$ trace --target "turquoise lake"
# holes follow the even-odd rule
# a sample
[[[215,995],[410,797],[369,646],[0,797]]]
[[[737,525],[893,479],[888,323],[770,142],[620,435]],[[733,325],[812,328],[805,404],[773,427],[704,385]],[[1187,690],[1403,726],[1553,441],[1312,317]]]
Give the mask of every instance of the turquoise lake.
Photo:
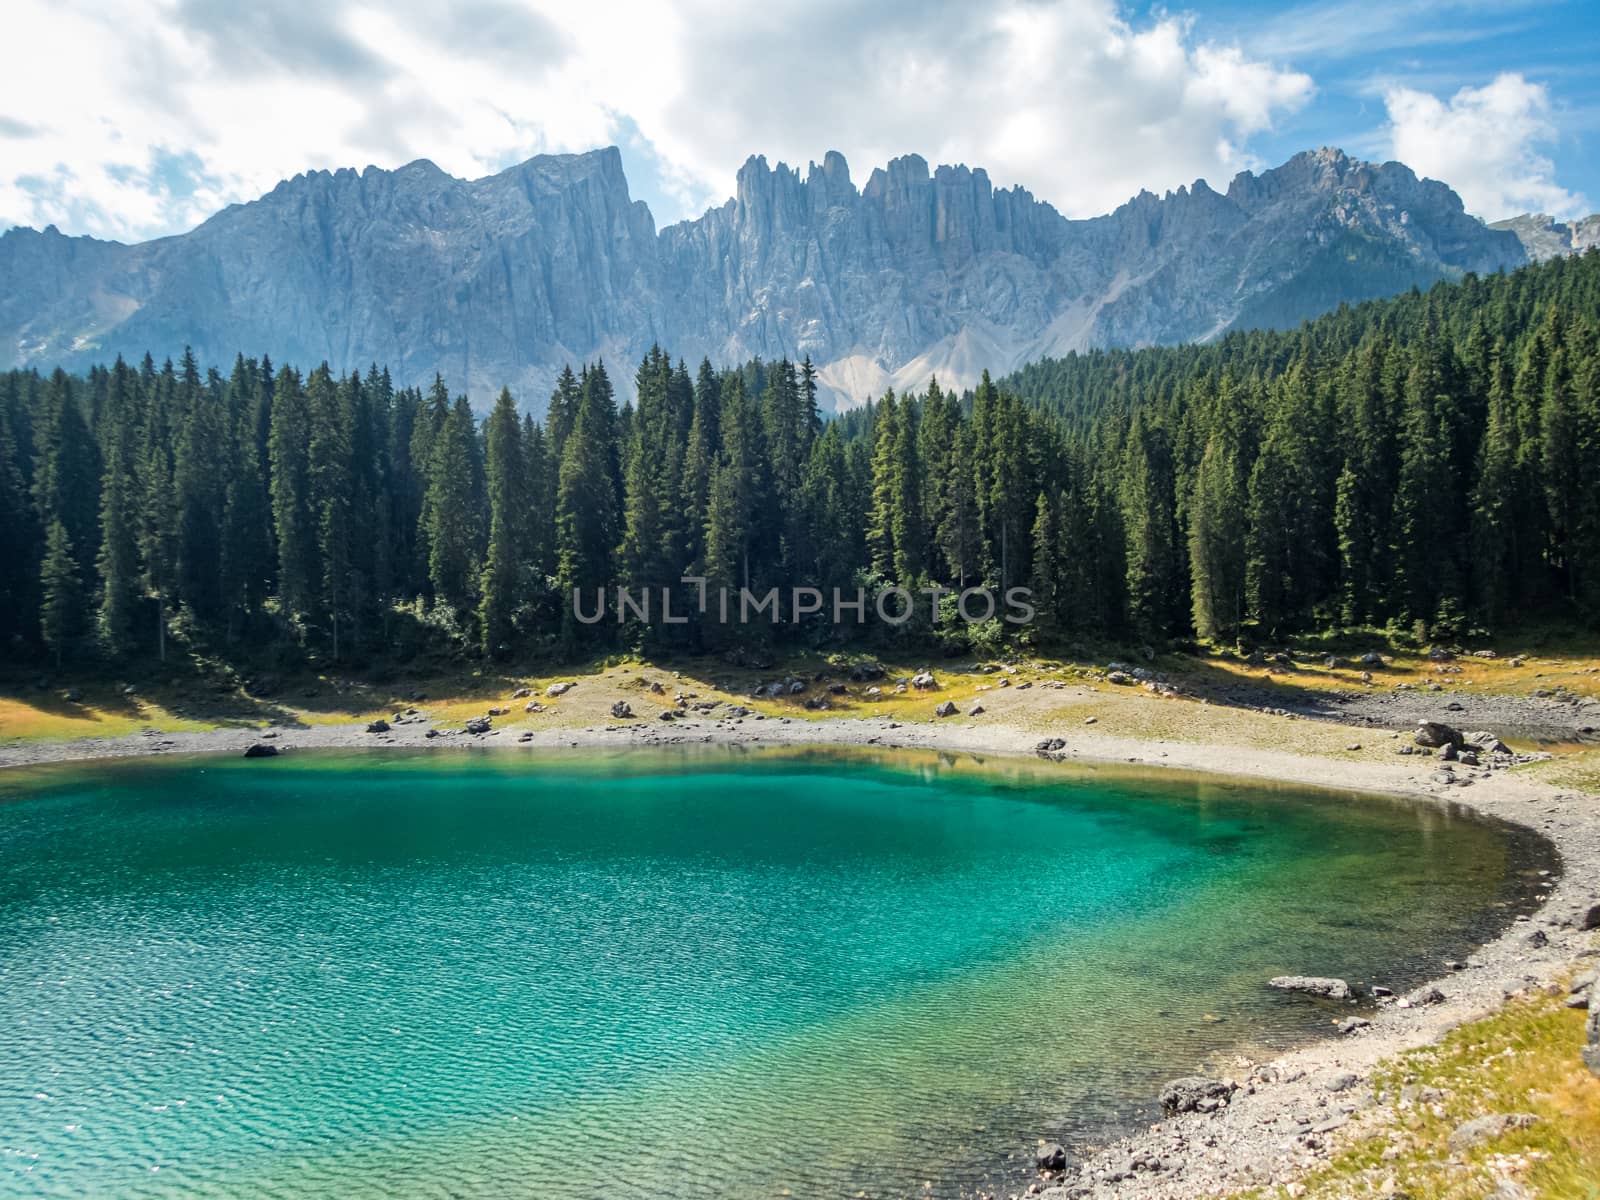
[[[1266,989],[1274,973],[1331,974],[1403,987],[1467,952],[1531,905],[1537,869],[1552,866],[1545,842],[1435,806],[1166,773],[916,754],[710,749],[693,753],[306,754],[262,762],[210,758],[37,769],[0,776],[0,1197],[509,1197],[635,1200],[953,1196],[1026,1183],[1039,1138],[1080,1146],[1154,1114],[1156,1088],[1222,1054],[1263,1054],[1319,1033],[1347,1009]]]

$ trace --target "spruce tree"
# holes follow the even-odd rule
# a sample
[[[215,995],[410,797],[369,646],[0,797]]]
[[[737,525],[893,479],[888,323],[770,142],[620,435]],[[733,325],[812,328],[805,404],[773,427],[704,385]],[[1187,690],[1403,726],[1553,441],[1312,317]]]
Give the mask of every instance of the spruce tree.
[[[41,595],[40,624],[41,636],[57,667],[75,652],[82,630],[85,607],[76,554],[65,526],[58,517],[49,522],[41,571]]]
[[[527,457],[522,438],[523,432],[510,391],[503,388],[487,424],[487,482],[490,517],[487,555],[481,583],[480,625],[484,654],[495,658],[509,651],[513,635],[513,617],[522,598],[524,572],[531,557],[529,543],[530,495]]]
[[[429,466],[425,508],[429,554],[429,576],[435,600],[460,612],[471,607],[479,565],[478,533],[481,525],[476,496],[476,431],[469,405],[464,397],[459,396],[435,439]]]
[[[101,416],[104,469],[100,487],[102,539],[98,564],[100,587],[98,615],[101,638],[112,655],[126,655],[137,648],[138,607],[141,598],[138,535],[137,429],[134,424],[136,378],[119,356],[111,371],[106,403]]]

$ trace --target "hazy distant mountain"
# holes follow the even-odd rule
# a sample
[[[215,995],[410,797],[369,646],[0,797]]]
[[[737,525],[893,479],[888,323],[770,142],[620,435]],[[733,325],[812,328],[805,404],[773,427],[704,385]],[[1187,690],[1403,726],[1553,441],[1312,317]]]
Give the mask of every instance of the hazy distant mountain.
[[[1559,222],[1547,214],[1524,214],[1513,218],[1493,223],[1489,228],[1512,232],[1517,236],[1529,258],[1535,261],[1543,261],[1563,255],[1578,253],[1600,246],[1600,213],[1568,223]]]
[[[462,182],[423,160],[396,170],[314,172],[283,182],[258,201],[226,208],[189,233],[132,246],[17,228],[0,237],[0,365],[79,366],[116,355],[175,354],[191,344],[202,360],[225,366],[239,350],[308,366],[325,359],[341,369],[386,362],[402,382],[426,382],[437,371],[481,401],[505,383],[537,411],[562,364],[604,356],[625,393],[637,358],[655,341],[691,361],[810,356],[836,403],[921,384],[932,372],[958,387],[1048,353],[1206,339],[1234,326],[1286,326],[1335,306],[1462,274],[1517,266],[1528,260],[1518,231],[1489,228],[1466,213],[1454,191],[1397,163],[1367,164],[1325,148],[1258,175],[1240,173],[1222,194],[1200,182],[1162,197],[1143,193],[1107,216],[1071,221],[1021,188],[995,190],[984,171],[899,157],[857,187],[837,152],[802,173],[752,157],[738,173],[735,197],[699,218],[657,230],[646,205],[633,201],[615,148],[579,155],[537,157],[492,177]]]

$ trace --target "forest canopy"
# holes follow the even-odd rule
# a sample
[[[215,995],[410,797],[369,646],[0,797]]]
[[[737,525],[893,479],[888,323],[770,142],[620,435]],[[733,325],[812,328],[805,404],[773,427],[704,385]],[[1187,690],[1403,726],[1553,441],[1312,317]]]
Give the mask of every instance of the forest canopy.
[[[960,395],[933,384],[824,421],[809,361],[690,367],[656,347],[635,368],[633,402],[619,406],[605,364],[565,370],[538,421],[503,391],[482,418],[440,378],[427,388],[396,387],[381,365],[346,374],[240,356],[229,366],[119,361],[78,376],[12,370],[0,380],[0,643],[12,661],[85,661],[167,654],[170,641],[349,662],[409,651],[429,637],[493,657],[620,648],[719,650],[743,638],[821,646],[846,638],[889,637],[989,651],[1009,636],[1042,645],[1082,638],[1269,640],[1307,631],[1382,625],[1451,638],[1548,613],[1589,621],[1600,611],[1600,255],[1590,254],[1339,310],[1290,332],[1236,332],[1208,345],[1085,353],[1041,362]],[[778,627],[582,625],[572,619],[573,588],[674,588],[692,611],[690,576],[732,588],[1030,587],[1039,618],[1028,629],[921,620],[890,630],[835,626],[826,613]]]

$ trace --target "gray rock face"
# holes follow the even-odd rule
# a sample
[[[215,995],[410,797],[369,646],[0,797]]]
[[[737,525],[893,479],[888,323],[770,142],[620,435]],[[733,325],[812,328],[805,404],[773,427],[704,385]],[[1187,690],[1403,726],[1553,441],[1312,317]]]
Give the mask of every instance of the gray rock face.
[[[1049,353],[1205,339],[1234,326],[1290,326],[1331,307],[1470,272],[1515,267],[1528,258],[1515,231],[1489,229],[1465,212],[1455,192],[1396,163],[1368,164],[1324,148],[1257,175],[1241,173],[1222,194],[1200,182],[1160,197],[1145,192],[1105,217],[1071,221],[1021,188],[995,190],[982,169],[928,165],[915,155],[894,160],[857,187],[837,152],[802,173],[752,157],[738,173],[735,197],[699,218],[657,230],[646,205],[633,201],[615,148],[580,155],[540,156],[487,179],[459,181],[423,160],[395,170],[315,172],[286,181],[256,202],[228,207],[186,234],[131,246],[17,228],[0,238],[0,365],[81,366],[116,356],[177,355],[187,343],[203,361],[225,367],[240,352],[348,370],[384,362],[402,384],[429,383],[436,371],[480,401],[510,385],[525,407],[539,412],[562,365],[604,356],[621,394],[630,392],[633,362],[656,341],[692,362],[810,356],[827,398],[843,407],[893,387],[921,387],[932,373],[958,388]]]
[[[1579,253],[1600,246],[1600,214],[1594,214],[1569,223],[1560,222],[1545,214],[1525,214],[1490,224],[1489,229],[1511,232],[1517,236],[1530,260],[1544,261],[1557,257]]]

